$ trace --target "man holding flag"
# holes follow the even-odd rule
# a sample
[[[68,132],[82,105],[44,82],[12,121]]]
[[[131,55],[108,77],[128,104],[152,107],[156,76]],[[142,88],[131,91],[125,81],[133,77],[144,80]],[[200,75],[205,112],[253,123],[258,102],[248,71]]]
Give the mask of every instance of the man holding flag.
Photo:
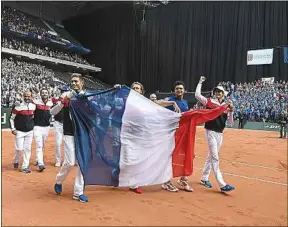
[[[233,123],[233,105],[231,101],[228,101],[229,107],[226,111],[216,118],[205,123],[206,135],[209,149],[207,158],[204,166],[201,180],[201,184],[208,188],[212,188],[212,185],[209,180],[209,176],[212,169],[213,169],[215,177],[219,185],[222,192],[226,192],[234,190],[234,187],[227,184],[225,182],[219,167],[219,151],[222,144],[223,136],[223,131],[226,125],[226,121],[228,120],[228,123],[232,125]],[[200,101],[207,109],[214,109],[226,105],[225,100],[227,93],[222,86],[217,86],[213,91],[215,98],[207,98],[201,95],[201,91],[202,83],[207,79],[204,77],[202,75],[197,86],[195,94],[196,99]]]
[[[61,98],[57,105],[53,107],[50,111],[52,115],[56,115],[63,109],[63,117],[64,151],[64,162],[59,172],[56,177],[56,183],[54,187],[56,194],[60,194],[62,191],[62,185],[64,181],[74,166],[76,162],[75,152],[74,129],[73,123],[70,114],[70,110],[69,106],[70,100],[73,96],[79,95],[83,95],[87,92],[84,89],[84,81],[81,74],[73,73],[71,77],[71,87],[73,91],[65,92],[61,95]],[[77,167],[75,181],[73,199],[77,200],[81,202],[88,202],[88,197],[84,193],[84,182],[83,177],[81,171],[79,167]]]
[[[162,107],[158,104],[150,101],[138,92],[124,86],[120,89],[111,89],[103,91],[92,91],[84,93],[80,96],[76,95],[70,98],[69,112],[73,121],[73,133],[75,140],[75,151],[80,170],[77,170],[75,185],[79,190],[74,190],[75,198],[82,201],[81,194],[85,185],[102,185],[120,187],[146,186],[160,184],[168,181],[174,177],[185,176],[191,175],[193,171],[194,145],[196,129],[196,125],[215,119],[227,109],[227,104],[212,110],[205,110],[187,111],[181,114],[174,112]],[[63,170],[60,170],[56,181],[55,190],[57,194],[61,194],[63,178],[61,178]],[[96,105],[100,100],[105,109],[109,109],[109,115]],[[82,179],[81,183],[82,187],[76,184],[77,179]],[[89,201],[83,193],[84,201]],[[121,103],[120,107],[117,103],[121,99]],[[98,117],[103,120],[97,122]],[[114,145],[117,144],[117,152]]]
[[[62,190],[62,185],[68,175],[76,163],[76,161],[79,162],[79,150],[75,149],[75,144],[81,137],[77,131],[75,133],[75,124],[77,124],[77,120],[74,119],[70,116],[72,115],[70,105],[71,100],[75,100],[80,99],[80,102],[85,103],[88,101],[85,97],[88,92],[84,88],[84,80],[81,74],[77,73],[73,73],[71,76],[71,87],[72,91],[65,92],[61,95],[60,100],[50,111],[52,115],[57,115],[63,108],[63,130],[64,138],[63,136],[64,146],[64,161],[61,167],[59,172],[56,176],[56,182],[54,188],[57,195],[61,194]],[[84,187],[85,185],[83,175],[83,170],[78,164],[76,172],[74,188],[73,199],[84,203],[88,201],[88,197],[84,193]],[[120,85],[115,85],[114,88],[116,88]],[[88,152],[87,150],[83,152]],[[96,118],[96,115],[93,117]]]
[[[176,102],[179,107],[181,111],[181,113],[183,113],[189,110],[188,102],[182,97],[184,97],[185,89],[184,83],[181,81],[177,81],[174,83],[174,87],[175,95],[170,97],[165,98],[166,101],[171,101]],[[184,190],[188,192],[192,192],[193,190],[193,188],[189,185],[188,180],[186,176],[182,176],[177,182]],[[179,190],[178,189],[176,186],[175,187],[171,181],[165,182],[167,183],[162,184],[162,188],[165,190],[172,192],[176,192]],[[168,106],[167,108],[173,111],[175,110],[174,106]]]

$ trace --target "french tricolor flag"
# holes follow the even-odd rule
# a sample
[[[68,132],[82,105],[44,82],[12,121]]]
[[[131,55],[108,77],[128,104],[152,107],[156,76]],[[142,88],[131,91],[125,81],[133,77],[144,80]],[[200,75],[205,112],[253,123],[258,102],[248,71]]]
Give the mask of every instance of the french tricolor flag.
[[[186,112],[182,114],[175,113],[158,105],[127,87],[123,87],[120,89],[112,89],[104,91],[87,91],[85,95],[72,97],[70,104],[71,116],[74,123],[75,131],[75,141],[76,157],[85,181],[85,185],[103,185],[120,187],[141,186],[145,186],[159,184],[166,182],[174,177],[191,175],[193,171],[194,147],[195,140],[196,126],[205,122],[216,118],[226,110],[228,106],[223,106],[213,110],[195,110]]]

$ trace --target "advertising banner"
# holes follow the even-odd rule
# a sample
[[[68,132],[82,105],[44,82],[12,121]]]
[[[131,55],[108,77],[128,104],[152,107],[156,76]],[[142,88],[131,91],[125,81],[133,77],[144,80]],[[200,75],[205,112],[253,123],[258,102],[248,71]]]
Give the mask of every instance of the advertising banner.
[[[251,50],[247,52],[247,65],[259,65],[268,64],[272,64],[273,60],[273,48],[271,49],[265,49],[255,50]]]

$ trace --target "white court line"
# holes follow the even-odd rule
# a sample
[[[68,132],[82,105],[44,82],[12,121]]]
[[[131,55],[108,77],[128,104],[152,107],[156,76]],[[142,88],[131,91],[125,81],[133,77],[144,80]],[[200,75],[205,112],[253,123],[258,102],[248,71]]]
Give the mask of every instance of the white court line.
[[[285,186],[287,186],[288,184],[286,183],[279,182],[267,180],[259,178],[254,177],[250,177],[236,174],[232,173],[224,172],[221,173],[225,175],[232,176],[242,178],[252,180],[259,181],[267,183],[275,184]],[[194,167],[196,169],[201,169],[202,171],[202,168]]]
[[[250,164],[242,162],[231,161],[223,159],[222,158],[220,162],[227,162],[233,164],[245,165],[246,166],[255,167],[268,169],[275,170],[287,171],[287,170],[283,168],[282,170],[282,168],[272,167],[261,165]],[[196,158],[205,159],[206,159],[206,158],[199,156],[195,156]]]

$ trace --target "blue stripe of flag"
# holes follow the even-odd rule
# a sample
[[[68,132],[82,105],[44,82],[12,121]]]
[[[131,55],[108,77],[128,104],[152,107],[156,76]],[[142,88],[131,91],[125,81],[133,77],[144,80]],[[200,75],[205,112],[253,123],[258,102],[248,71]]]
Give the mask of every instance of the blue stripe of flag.
[[[74,97],[71,99],[70,106],[72,118],[74,122],[75,134],[75,147],[77,160],[84,179],[85,185],[97,185],[118,186],[119,182],[119,175],[120,171],[119,167],[120,153],[121,147],[120,134],[122,123],[122,119],[124,112],[127,98],[131,89],[127,88],[121,88],[104,91],[80,97]]]

